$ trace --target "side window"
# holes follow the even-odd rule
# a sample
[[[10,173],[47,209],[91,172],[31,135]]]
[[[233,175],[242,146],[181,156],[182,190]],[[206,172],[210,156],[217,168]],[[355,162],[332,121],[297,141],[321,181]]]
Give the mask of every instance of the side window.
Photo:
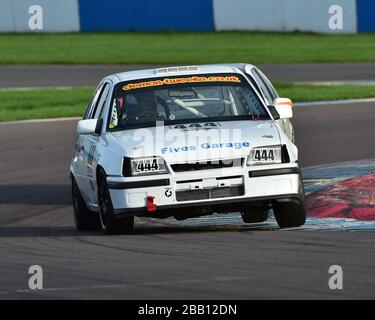
[[[89,103],[86,109],[85,113],[83,117],[83,119],[88,119],[88,115],[92,106],[94,100],[95,94],[94,92],[94,94],[91,98]]]
[[[93,113],[93,119],[98,119],[101,114],[102,114],[103,108],[107,99],[110,86],[108,83],[106,83],[103,88],[102,93],[101,91],[100,97]]]
[[[98,99],[99,95],[102,90],[103,84],[100,84],[97,88],[92,97],[87,107],[84,117],[84,119],[89,119],[91,118],[92,110]]]
[[[256,69],[260,77],[263,81],[267,87],[273,99],[273,100],[279,97],[276,91],[268,78],[258,69]]]
[[[273,104],[274,99],[269,89],[266,84],[261,77],[258,71],[254,68],[252,70],[252,74],[254,77],[256,81],[259,86],[262,93],[265,98],[266,102],[270,105]]]

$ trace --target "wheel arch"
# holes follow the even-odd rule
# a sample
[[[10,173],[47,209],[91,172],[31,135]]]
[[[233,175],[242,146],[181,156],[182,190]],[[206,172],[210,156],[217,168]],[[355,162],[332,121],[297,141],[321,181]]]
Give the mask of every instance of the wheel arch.
[[[105,177],[107,174],[103,166],[99,164],[98,164],[96,168],[96,182],[98,186],[99,180],[99,174],[102,170],[103,173],[104,171]]]

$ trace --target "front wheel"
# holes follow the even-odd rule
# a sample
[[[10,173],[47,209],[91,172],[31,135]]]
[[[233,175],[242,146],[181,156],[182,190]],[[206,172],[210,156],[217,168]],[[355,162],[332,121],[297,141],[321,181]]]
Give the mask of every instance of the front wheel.
[[[301,226],[305,223],[306,219],[306,210],[305,195],[302,177],[299,173],[299,186],[298,201],[294,202],[275,202],[273,205],[273,209],[276,220],[280,228],[286,228],[297,227]]]
[[[112,203],[104,171],[100,171],[98,175],[98,200],[99,214],[101,227],[103,232],[107,234],[128,234],[132,233],[134,226],[134,216],[118,219],[115,217]]]

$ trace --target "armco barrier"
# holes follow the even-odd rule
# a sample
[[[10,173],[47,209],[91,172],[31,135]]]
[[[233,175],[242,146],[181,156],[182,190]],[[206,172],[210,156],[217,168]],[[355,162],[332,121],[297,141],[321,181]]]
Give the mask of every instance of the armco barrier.
[[[240,30],[279,31],[298,31],[324,33],[342,33],[375,32],[375,0],[228,0],[139,0],[135,1],[123,0],[0,0],[0,32],[36,32],[29,29],[28,23],[30,16],[28,10],[31,5],[40,5],[43,9],[43,30],[37,30],[43,32],[113,31],[161,31],[165,30],[188,31]],[[330,16],[328,9],[332,5],[340,5],[343,9],[343,30],[330,30],[328,23]]]

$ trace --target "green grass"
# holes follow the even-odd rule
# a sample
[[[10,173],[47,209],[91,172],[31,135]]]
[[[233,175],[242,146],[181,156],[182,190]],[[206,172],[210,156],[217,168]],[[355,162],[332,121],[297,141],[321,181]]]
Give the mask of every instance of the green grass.
[[[82,116],[85,108],[86,107],[93,92],[94,88],[85,88],[57,89],[52,88],[50,89],[26,90],[26,91],[17,90],[7,91],[0,91],[0,121],[7,121],[31,119],[58,118],[63,117]]]
[[[89,100],[95,88],[79,87],[75,88],[60,89],[56,88],[29,90],[22,90],[0,91],[0,121],[6,121],[65,117],[82,116]],[[277,83],[275,86],[281,96],[290,98],[295,102],[327,100],[334,100],[358,98],[366,98],[375,97],[375,86],[367,85],[341,85],[337,86],[298,84]]]
[[[338,62],[358,62],[375,61],[375,34],[343,35],[325,35],[294,33],[269,33],[249,32],[185,33],[166,32],[162,33],[142,33],[129,32],[125,33],[28,34],[0,34],[0,64],[169,64],[189,64],[231,62],[270,63]]]
[[[280,97],[287,97],[291,99],[295,102],[306,102],[328,100],[341,100],[350,99],[373,98],[375,97],[375,85],[323,85],[303,84],[281,83],[276,83],[275,85]]]

